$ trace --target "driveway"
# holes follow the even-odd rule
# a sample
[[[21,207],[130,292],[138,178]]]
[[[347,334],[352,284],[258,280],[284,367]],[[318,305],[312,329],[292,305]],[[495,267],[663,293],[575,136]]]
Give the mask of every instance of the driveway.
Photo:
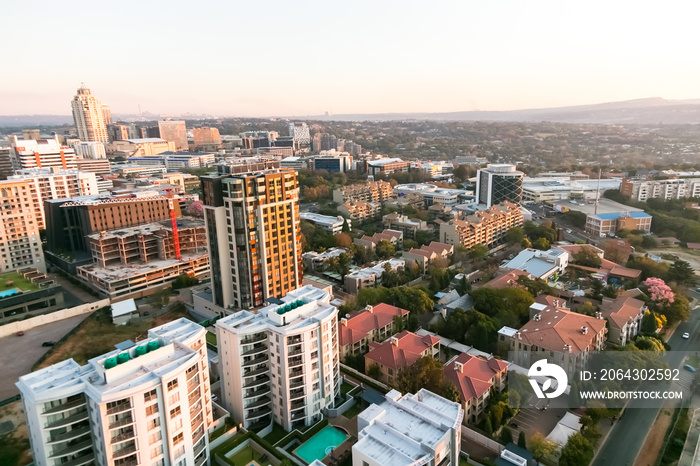
[[[0,401],[20,393],[15,384],[20,377],[30,372],[33,365],[50,348],[41,346],[44,341],[57,341],[91,314],[86,313],[80,315],[47,324],[25,331],[25,335],[20,337],[14,334],[0,338],[0,366],[3,370],[3,376],[0,380]]]

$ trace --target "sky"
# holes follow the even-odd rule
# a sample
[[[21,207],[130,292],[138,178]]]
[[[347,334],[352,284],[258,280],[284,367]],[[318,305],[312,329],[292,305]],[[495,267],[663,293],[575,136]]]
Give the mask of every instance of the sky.
[[[338,1],[237,1],[121,0],[117,2],[57,0],[25,0],[5,10],[0,35],[4,71],[0,75],[0,115],[70,114],[70,102],[82,82],[115,113],[138,113],[138,109],[161,114],[202,113],[225,116],[292,116],[357,113],[439,112],[478,110],[507,110],[588,104],[652,97],[672,99],[700,98],[700,60],[696,59],[700,42],[696,21],[699,8],[696,2],[503,0],[415,1],[372,0]]]

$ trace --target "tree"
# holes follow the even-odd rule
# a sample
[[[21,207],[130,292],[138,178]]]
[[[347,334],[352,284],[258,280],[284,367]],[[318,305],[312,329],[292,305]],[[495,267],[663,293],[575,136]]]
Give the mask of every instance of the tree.
[[[562,449],[559,461],[559,466],[588,466],[593,458],[594,452],[594,448],[590,441],[581,433],[577,433],[571,436],[570,436],[566,444]]]
[[[656,338],[644,336],[638,336],[634,343],[637,348],[644,351],[652,351],[661,352],[665,350],[663,343]]]
[[[641,279],[643,280],[650,277],[662,278],[666,277],[669,271],[669,264],[664,262],[657,262],[650,258],[646,257],[631,257],[627,263],[627,267],[639,270],[641,271]]]
[[[415,393],[423,388],[435,393],[441,394],[444,390],[445,384],[445,378],[442,364],[437,360],[430,356],[423,356],[417,360],[411,365],[400,370],[397,377],[397,388],[403,393]]]
[[[393,319],[392,323],[393,327],[393,333],[399,333],[406,329],[406,323],[403,317],[399,316],[394,316]]]
[[[505,426],[504,426],[501,431],[500,436],[501,442],[506,445],[513,442],[513,437],[512,432],[509,427]]]
[[[542,250],[549,250],[550,248],[550,242],[547,238],[541,237],[542,238],[538,238],[533,244],[534,249]]]
[[[525,432],[521,430],[519,434],[518,439],[517,445],[521,448],[527,449],[527,444],[526,439]]]
[[[181,274],[173,281],[172,286],[173,289],[179,289],[188,287],[196,285],[199,283],[199,279],[196,276],[187,274]]]
[[[501,324],[517,328],[529,320],[529,309],[534,300],[533,296],[526,290],[518,288],[511,288],[495,289],[483,287],[470,293],[474,303],[474,309],[490,317],[494,317],[498,318]]]
[[[367,370],[367,375],[372,378],[376,380],[378,380],[381,375],[381,370],[378,364],[371,364]]]
[[[676,294],[673,303],[660,310],[666,318],[669,324],[672,324],[679,321],[687,321],[690,316],[690,308],[688,298],[681,294]]]
[[[677,283],[682,285],[687,284],[691,284],[695,282],[695,275],[694,270],[688,262],[678,259],[673,262],[669,269],[667,277],[668,281],[674,281]]]
[[[646,249],[652,249],[657,247],[657,242],[653,237],[648,235],[644,235],[642,238],[642,247]]]
[[[377,243],[375,250],[377,254],[380,259],[387,259],[394,256],[396,253],[395,246],[390,242],[386,240],[382,240]]]
[[[598,301],[602,300],[603,295],[603,291],[605,287],[602,281],[601,281],[596,278],[590,278],[590,286],[589,297],[593,299]]]
[[[404,240],[402,245],[403,249],[404,250],[408,251],[415,248],[415,249],[419,248],[419,247],[418,243],[414,240],[408,239],[405,240]]]
[[[505,235],[505,239],[507,243],[512,245],[519,244],[524,240],[526,235],[524,229],[520,227],[513,227],[507,231]]]
[[[186,211],[188,215],[201,218],[202,216],[203,218],[203,201],[194,201],[188,206]]]
[[[616,240],[610,239],[605,244],[604,253],[604,257],[609,260],[616,263],[620,264],[625,263],[628,259],[632,252],[630,245],[624,240]]]
[[[664,315],[656,313],[647,309],[644,314],[641,325],[641,331],[646,334],[654,334],[665,325],[666,325],[667,321],[666,317]]]
[[[613,285],[608,285],[603,288],[603,289],[602,293],[604,297],[612,298],[613,299],[617,297],[618,292],[617,288]]]
[[[482,244],[478,244],[471,247],[468,251],[468,256],[473,260],[480,260],[488,256],[488,247]]]
[[[532,247],[532,243],[531,242],[528,238],[524,238],[521,242],[521,247],[526,249]]]
[[[432,230],[418,230],[415,234],[415,240],[420,245],[418,246],[426,245],[430,244],[433,240],[433,234]]]
[[[484,427],[483,429],[485,433],[490,438],[493,434],[493,428],[492,423],[490,417],[487,416],[484,423]]]
[[[353,244],[352,239],[348,233],[338,233],[333,236],[334,241],[336,247],[347,248],[348,248]]]
[[[520,275],[517,280],[517,283],[527,289],[533,296],[537,296],[541,294],[554,295],[555,291],[544,281],[537,278],[531,279],[524,275]]]
[[[442,391],[441,392],[443,397],[451,401],[459,403],[460,401],[460,396],[459,392],[453,383],[446,381],[443,385]]]
[[[171,294],[171,287],[167,287],[159,290],[149,296],[148,300],[149,304],[155,308],[159,308],[164,306],[168,304]]]
[[[657,306],[662,306],[670,304],[674,302],[674,294],[670,287],[662,279],[653,277],[645,280],[643,284],[647,289],[651,300],[657,304]]]
[[[553,454],[556,450],[556,446],[553,441],[548,440],[542,433],[537,432],[530,438],[529,443],[529,449],[533,454],[534,458],[539,461]]]
[[[350,231],[350,226],[349,226],[347,218],[344,218],[343,224],[342,227],[342,233],[349,233]]]
[[[578,265],[587,267],[598,268],[601,266],[602,260],[598,254],[591,248],[585,247],[582,246],[578,252],[572,256],[572,262]]]

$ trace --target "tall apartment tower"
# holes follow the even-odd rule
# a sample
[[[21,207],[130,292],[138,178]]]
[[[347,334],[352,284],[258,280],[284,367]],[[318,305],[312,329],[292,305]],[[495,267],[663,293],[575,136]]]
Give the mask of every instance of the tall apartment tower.
[[[33,191],[35,187],[28,180],[6,180],[0,182],[0,272],[7,272],[28,267],[32,267],[45,272],[46,270],[41,240],[39,234],[39,222],[35,215],[35,209],[27,206],[35,206],[34,200],[36,195]]]
[[[159,121],[158,124],[160,138],[166,140],[166,141],[175,143],[175,151],[188,151],[188,142],[187,138],[186,125],[185,121],[179,120],[178,121],[172,120],[167,120],[165,121]]]
[[[13,149],[10,147],[0,147],[0,180],[3,180],[10,176],[14,173],[15,165],[15,161]]]
[[[78,131],[79,140],[88,142],[92,141],[109,142],[105,119],[105,112],[101,103],[85,86],[81,85],[71,103],[74,121]],[[108,116],[111,121],[111,113],[107,107]]]
[[[296,149],[302,145],[309,145],[311,141],[310,131],[307,124],[304,122],[299,123],[289,122],[289,136],[293,138],[294,146]]]
[[[477,175],[477,185],[476,190],[478,203],[487,205],[487,207],[507,201],[520,205],[522,202],[522,186],[524,173],[517,170],[515,165],[507,164],[488,164],[486,169],[479,169]]]
[[[213,420],[205,336],[207,331],[197,324],[183,318],[148,331],[148,338],[129,348],[110,352],[92,359],[84,367],[69,359],[21,377],[17,385],[20,390],[27,418],[34,463],[38,466],[82,465],[95,464],[101,466],[152,465],[186,465],[201,466],[209,461],[207,430]]]
[[[301,236],[299,212],[297,174],[293,169],[270,169],[265,171],[202,177],[204,212],[210,256],[213,298],[214,304],[223,307],[250,308],[259,307],[269,298],[283,296],[300,285],[302,277],[301,262]]]
[[[16,136],[12,135],[8,138],[13,149],[16,169],[21,169],[44,168],[57,167],[67,169],[74,169],[77,167],[75,150],[68,146],[61,145],[58,140],[58,135],[53,138],[34,140],[18,139]]]
[[[339,394],[339,367],[337,309],[331,305],[329,292],[310,286],[306,286],[290,292],[281,300],[273,299],[274,303],[257,312],[241,311],[216,321],[217,339],[220,354],[221,390],[224,407],[229,410],[236,422],[243,423],[246,428],[268,425],[273,420],[287,430],[308,426],[320,419],[324,410],[335,406],[335,401]]]

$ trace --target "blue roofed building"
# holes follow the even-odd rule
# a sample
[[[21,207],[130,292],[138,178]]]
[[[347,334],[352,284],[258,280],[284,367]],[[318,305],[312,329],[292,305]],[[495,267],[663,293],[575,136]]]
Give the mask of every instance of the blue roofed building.
[[[586,219],[586,224],[585,231],[590,234],[603,237],[613,234],[622,229],[633,230],[639,230],[648,233],[650,232],[652,216],[644,212],[638,211],[632,211],[628,212],[619,212],[609,213],[589,214]]]

